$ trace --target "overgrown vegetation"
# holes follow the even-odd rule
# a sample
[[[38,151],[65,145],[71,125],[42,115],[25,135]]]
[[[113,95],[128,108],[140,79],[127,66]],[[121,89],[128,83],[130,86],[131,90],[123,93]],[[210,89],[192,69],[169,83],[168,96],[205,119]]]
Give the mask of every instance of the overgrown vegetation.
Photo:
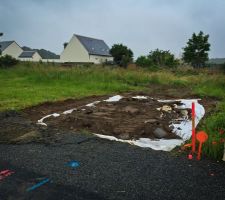
[[[205,147],[203,148],[203,152],[209,156],[220,160],[223,156],[224,145],[225,139],[225,104],[223,101],[212,115],[205,119],[204,123],[201,125],[202,129],[206,131],[210,136],[206,143]]]
[[[205,130],[209,135],[209,139],[206,145],[204,145],[204,151],[207,155],[220,160],[224,143],[221,142],[225,135],[218,132],[225,129],[225,75],[221,73],[212,73],[206,69],[197,70],[178,67],[176,70],[164,69],[153,72],[147,69],[139,68],[132,70],[121,68],[104,67],[99,66],[85,67],[76,67],[68,68],[41,63],[24,63],[8,69],[4,68],[0,70],[0,110],[20,109],[46,101],[53,101],[62,100],[68,98],[79,98],[92,95],[98,95],[109,94],[127,91],[138,90],[144,90],[153,84],[164,85],[173,87],[186,87],[192,89],[192,92],[203,98],[207,97],[215,97],[219,103],[211,115],[203,120],[200,128]]]
[[[0,59],[0,68],[6,68],[14,66],[17,64],[18,64],[18,60],[17,60],[14,58],[8,55],[4,55],[6,56],[1,56]]]
[[[166,50],[168,51],[162,50],[157,49],[153,51],[152,51],[146,56],[141,56],[137,58],[136,63],[138,66],[148,68],[168,68],[174,68],[178,66],[179,62],[171,52],[170,54],[170,51]]]

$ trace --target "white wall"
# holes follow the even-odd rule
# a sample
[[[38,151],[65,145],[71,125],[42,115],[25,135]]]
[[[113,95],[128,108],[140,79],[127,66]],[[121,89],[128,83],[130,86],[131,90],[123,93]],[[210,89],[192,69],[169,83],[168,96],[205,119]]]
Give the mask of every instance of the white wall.
[[[32,57],[33,58],[19,58],[19,60],[24,61],[37,62],[38,62],[43,59],[41,57],[37,52],[35,52]]]
[[[95,64],[99,64],[103,63],[107,61],[113,61],[113,57],[109,56],[102,56],[94,55],[90,55],[90,62],[91,62]]]
[[[32,57],[34,62],[38,62],[38,61],[42,60],[42,59],[38,52],[35,52],[33,56],[34,57]]]
[[[66,47],[63,51],[60,56],[60,61],[63,62],[90,62],[89,59],[89,55],[87,51],[80,42],[74,34],[73,36]]]
[[[54,63],[52,62],[56,63],[60,63],[62,61],[59,59],[42,59],[42,62],[51,62]]]
[[[15,42],[14,42],[8,46],[2,53],[2,56],[7,55],[9,55],[17,59],[19,55],[23,52],[22,48]]]

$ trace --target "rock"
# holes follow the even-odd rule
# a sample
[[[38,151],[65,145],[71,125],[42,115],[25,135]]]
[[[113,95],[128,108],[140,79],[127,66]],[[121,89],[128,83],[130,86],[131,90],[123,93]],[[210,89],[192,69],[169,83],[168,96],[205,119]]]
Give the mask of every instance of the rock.
[[[84,110],[85,115],[86,114],[90,114],[93,113],[93,110],[89,109],[88,109]]]
[[[172,131],[174,127],[172,126],[164,126],[163,128],[168,132],[172,132]]]
[[[155,119],[150,119],[148,120],[147,120],[143,123],[155,123],[159,120]]]
[[[124,140],[128,140],[130,137],[128,133],[123,133],[119,135],[118,138]]]
[[[165,105],[160,108],[155,108],[159,111],[171,112],[172,111],[172,107],[168,106],[169,105]]]
[[[166,105],[164,105],[161,109],[161,110],[166,112],[170,112],[172,109],[170,106]]]
[[[177,104],[173,104],[173,108],[177,108],[178,107]]]
[[[125,112],[127,112],[131,114],[135,114],[139,113],[139,110],[136,108],[130,106],[126,106],[124,109]]]
[[[188,111],[186,110],[182,110],[180,111],[181,113],[184,117],[188,117]]]
[[[153,132],[153,133],[155,137],[160,139],[165,137],[169,134],[162,128],[156,128]]]

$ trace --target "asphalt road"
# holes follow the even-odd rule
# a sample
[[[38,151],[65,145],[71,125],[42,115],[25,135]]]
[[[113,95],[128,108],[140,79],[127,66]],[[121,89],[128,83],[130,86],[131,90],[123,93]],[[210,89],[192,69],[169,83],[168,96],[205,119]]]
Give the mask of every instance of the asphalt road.
[[[0,181],[0,200],[16,200],[29,199],[41,200],[50,199],[54,200],[69,199],[73,200],[78,199],[94,199],[98,200],[105,199],[113,200],[152,199],[156,200],[159,199],[195,199],[202,200],[225,199],[225,164],[220,162],[215,162],[205,159],[200,161],[188,160],[185,155],[179,155],[169,152],[164,152],[141,148],[127,144],[100,139],[89,135],[79,135],[67,134],[56,143],[49,144],[35,143],[16,145],[0,145],[0,171],[8,169],[16,172]],[[50,178],[49,182],[32,191],[27,192],[26,189],[39,182],[45,178]],[[78,161],[80,165],[76,168],[68,167],[66,163],[73,160]]]

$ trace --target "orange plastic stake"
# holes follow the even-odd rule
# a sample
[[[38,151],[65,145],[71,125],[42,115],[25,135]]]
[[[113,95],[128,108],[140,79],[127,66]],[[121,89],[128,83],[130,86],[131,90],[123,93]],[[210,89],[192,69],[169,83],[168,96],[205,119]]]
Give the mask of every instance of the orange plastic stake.
[[[197,133],[196,136],[196,137],[199,142],[199,147],[198,151],[197,160],[200,160],[201,156],[202,146],[203,143],[207,141],[208,137],[207,133],[203,132],[205,131],[201,131]]]
[[[192,102],[192,151],[194,154],[195,150],[196,143],[195,128],[195,102]]]

